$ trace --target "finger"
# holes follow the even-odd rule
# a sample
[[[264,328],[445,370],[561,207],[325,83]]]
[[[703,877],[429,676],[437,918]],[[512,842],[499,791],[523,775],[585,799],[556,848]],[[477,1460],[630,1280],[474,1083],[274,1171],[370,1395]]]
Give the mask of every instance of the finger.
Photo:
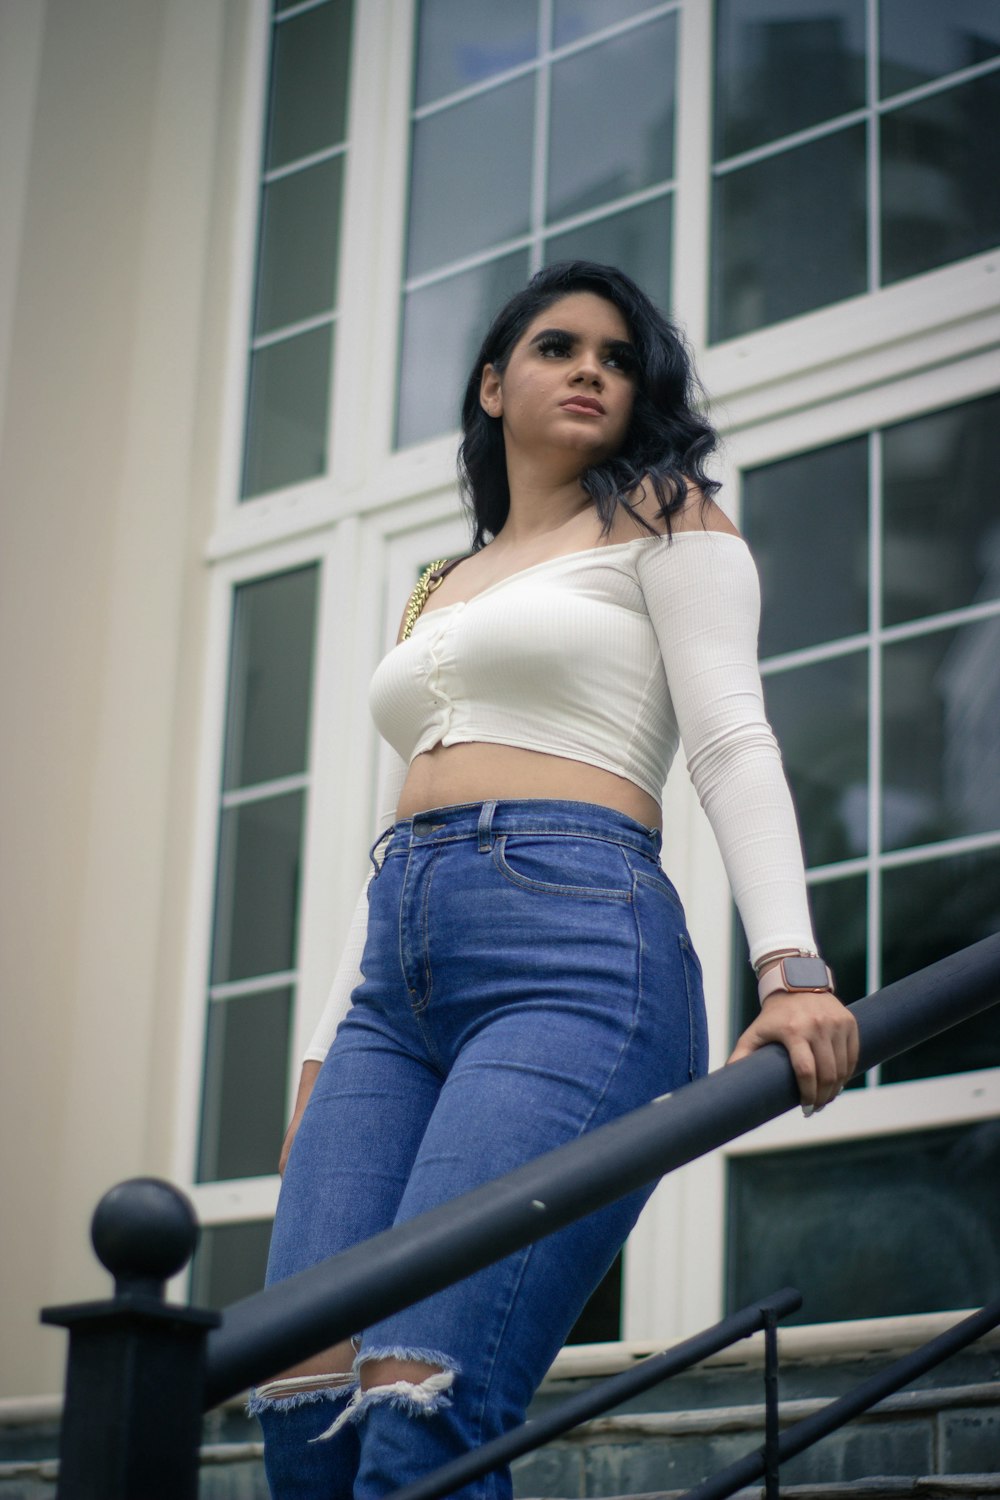
[[[812,1048],[805,1040],[786,1043],[786,1049],[792,1064],[799,1090],[801,1104],[804,1110],[811,1114],[817,1105],[817,1088],[816,1065]]]
[[[816,1071],[816,1109],[820,1110],[836,1096],[841,1082],[841,1075],[837,1060],[833,1037],[822,1035],[814,1039],[812,1048]]]

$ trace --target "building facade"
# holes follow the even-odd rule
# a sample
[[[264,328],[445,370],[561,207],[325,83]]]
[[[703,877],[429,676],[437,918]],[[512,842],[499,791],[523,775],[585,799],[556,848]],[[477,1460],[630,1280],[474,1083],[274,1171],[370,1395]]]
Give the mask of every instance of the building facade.
[[[40,1304],[101,1293],[85,1235],[96,1197],[122,1176],[156,1172],[188,1188],[204,1225],[191,1291],[217,1306],[259,1285],[288,1101],[366,863],[379,760],[365,690],[420,566],[466,547],[454,476],[457,400],[481,331],[495,306],[542,264],[578,256],[619,263],[686,329],[722,435],[723,503],[751,541],[762,574],[764,687],[800,812],[818,938],[849,1001],[999,928],[1000,900],[1000,2],[914,0],[224,0],[9,0],[0,11],[0,163],[8,208],[0,225],[0,649],[3,665],[3,1070],[5,1395],[56,1390],[63,1349],[34,1319]],[[862,1079],[818,1119],[783,1118],[660,1184],[581,1338],[671,1340],[776,1285],[800,1284],[810,1324],[974,1306],[1000,1288],[1000,1021],[988,1015]],[[665,862],[685,900],[710,999],[713,1064],[721,1063],[754,997],[720,859],[681,763],[664,788]]]

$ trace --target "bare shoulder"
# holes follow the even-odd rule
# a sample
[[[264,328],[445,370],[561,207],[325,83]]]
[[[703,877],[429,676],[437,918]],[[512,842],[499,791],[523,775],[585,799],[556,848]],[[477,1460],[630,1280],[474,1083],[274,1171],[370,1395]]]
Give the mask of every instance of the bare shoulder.
[[[706,497],[699,486],[689,483],[687,498],[682,508],[671,519],[674,532],[701,530],[717,532],[740,536],[738,529],[715,501]]]
[[[688,481],[685,503],[670,516],[670,530],[674,533],[690,531],[714,531],[739,536],[739,531],[721,508],[713,500],[706,498],[700,487]],[[666,523],[658,514],[659,506],[651,480],[647,478],[629,495],[629,514],[620,507],[612,540],[627,540],[639,535],[648,535],[648,526],[663,535],[667,530]]]

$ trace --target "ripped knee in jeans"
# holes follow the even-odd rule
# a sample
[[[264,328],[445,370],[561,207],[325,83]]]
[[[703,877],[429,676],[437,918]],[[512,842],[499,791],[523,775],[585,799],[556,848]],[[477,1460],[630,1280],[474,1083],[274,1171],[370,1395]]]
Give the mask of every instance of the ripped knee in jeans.
[[[328,1429],[311,1441],[322,1441],[331,1437],[349,1423],[356,1422],[374,1405],[388,1404],[412,1416],[429,1416],[451,1404],[448,1394],[459,1371],[452,1361],[438,1351],[419,1349],[388,1348],[365,1350],[355,1362],[354,1390],[350,1400]],[[365,1368],[375,1364],[389,1366],[388,1373],[398,1378],[365,1382]],[[420,1376],[416,1379],[405,1378],[405,1366],[417,1366],[411,1373]]]
[[[247,1406],[248,1415],[258,1415],[263,1411],[289,1409],[308,1404],[338,1400],[358,1389],[358,1378],[354,1373],[340,1372],[329,1372],[276,1379],[262,1384],[251,1393]]]

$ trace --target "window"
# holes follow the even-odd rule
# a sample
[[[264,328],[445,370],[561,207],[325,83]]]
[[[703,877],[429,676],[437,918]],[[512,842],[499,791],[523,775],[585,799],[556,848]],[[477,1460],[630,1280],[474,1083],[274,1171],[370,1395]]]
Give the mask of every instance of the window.
[[[499,6],[479,0],[420,0],[410,159],[409,205],[396,440],[401,447],[450,431],[457,425],[462,382],[493,311],[544,263],[580,257],[615,263],[633,275],[664,308],[669,300],[674,158],[677,5],[639,5],[630,0],[599,5],[518,0]],[[621,127],[626,100],[629,128]]]
[[[275,7],[259,219],[257,271],[250,360],[242,488],[243,499],[323,474],[327,466],[331,376],[337,313],[341,206],[346,156],[346,130],[352,5],[349,0],[323,0],[319,3]]]
[[[743,525],[761,568],[764,605],[762,648],[766,698],[800,814],[818,942],[834,970],[842,998],[849,1002],[1000,929],[1000,520],[990,497],[1000,459],[1000,395],[993,394],[754,469],[744,476]],[[889,1292],[891,1258],[902,1253],[899,1225],[918,1213],[988,1237],[991,1198],[981,1146],[996,1139],[996,1121],[955,1129],[736,1158],[730,1165],[730,1292],[734,1306],[781,1281],[790,1262],[807,1297],[805,1321],[967,1306],[997,1294],[1000,1264],[957,1259],[951,1276],[920,1263]],[[853,1088],[871,1088],[1000,1067],[1000,1026],[989,1011],[884,1064]],[[758,1004],[746,959],[736,1028],[746,1025]],[[817,1235],[835,1232],[847,1253],[817,1259],[807,1248]],[[851,1237],[862,1210],[849,1201],[864,1172],[866,1236]],[[793,1194],[802,1213],[781,1208]],[[772,1225],[761,1246],[759,1218]]]
[[[960,0],[946,6],[923,0],[717,0],[716,25],[711,339],[723,340],[889,284],[994,247],[1000,240],[1000,147],[995,122],[1000,104],[1000,12],[992,0]]]

